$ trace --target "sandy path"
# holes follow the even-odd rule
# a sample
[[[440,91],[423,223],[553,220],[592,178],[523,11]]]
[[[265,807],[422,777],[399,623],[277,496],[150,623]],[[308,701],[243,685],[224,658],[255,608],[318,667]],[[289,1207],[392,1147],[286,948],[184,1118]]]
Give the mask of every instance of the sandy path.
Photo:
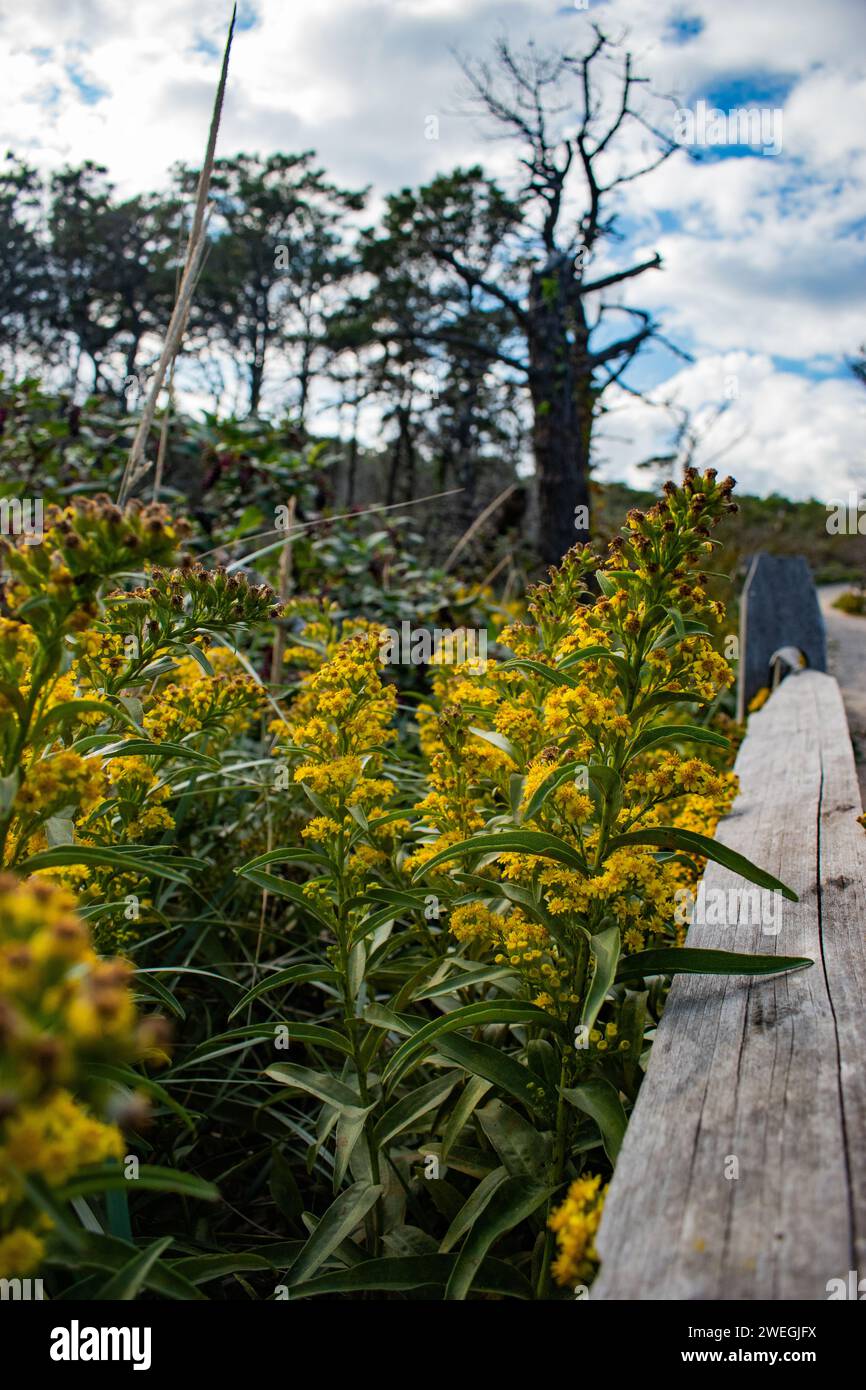
[[[866,617],[845,614],[832,607],[833,599],[852,586],[845,584],[834,584],[819,587],[818,595],[827,630],[829,670],[839,682],[848,718],[858,771],[863,802],[866,806]]]

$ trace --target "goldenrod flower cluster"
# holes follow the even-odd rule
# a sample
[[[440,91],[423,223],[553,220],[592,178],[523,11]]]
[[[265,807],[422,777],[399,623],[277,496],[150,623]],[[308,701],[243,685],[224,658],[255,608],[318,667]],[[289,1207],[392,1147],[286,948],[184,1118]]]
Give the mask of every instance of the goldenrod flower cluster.
[[[393,741],[396,689],[383,681],[379,660],[380,628],[364,624],[361,632],[353,623],[350,636],[338,642],[335,616],[326,608],[323,616],[313,618],[304,630],[304,637],[312,629],[318,656],[311,660],[316,669],[307,676],[285,719],[273,721],[274,756],[291,762],[293,784],[306,788],[318,811],[301,830],[301,837],[330,851],[358,893],[394,855],[410,825],[403,819],[386,819],[397,786],[390,776],[382,774],[386,748]],[[323,883],[315,885],[320,906],[333,906]],[[298,645],[306,654],[315,648]]]
[[[568,973],[556,944],[541,924],[530,921],[519,908],[501,915],[477,902],[454,907],[449,920],[450,933],[463,945],[474,946],[493,952],[494,963],[509,967],[518,974],[534,997],[534,1002],[553,1013],[567,1015],[569,1005],[577,1001],[568,994]]]
[[[35,818],[43,819],[62,807],[94,806],[104,792],[104,777],[99,761],[83,757],[71,750],[65,749],[55,753],[49,753],[23,766],[22,781],[14,801],[14,809],[23,824],[28,824]]]
[[[156,623],[163,634],[171,631],[178,615],[182,614],[193,624],[200,629],[231,627],[243,624],[250,625],[279,617],[283,611],[273,591],[267,584],[251,585],[245,576],[228,572],[220,566],[209,570],[199,564],[189,563],[168,572],[157,565],[151,569],[148,584],[117,597],[131,603],[146,599],[150,606],[149,622]]]
[[[171,560],[178,543],[190,533],[188,522],[173,522],[166,508],[157,504],[146,506],[133,499],[122,511],[104,494],[91,498],[77,498],[65,507],[50,506],[45,509],[43,543],[30,546],[23,537],[14,544],[4,539],[0,551],[12,578],[5,600],[13,613],[29,600],[42,601],[28,606],[27,621],[37,631],[53,636],[63,631],[81,632],[97,618],[96,596],[102,583],[114,574],[140,568],[147,563]]]
[[[338,646],[331,657],[306,681],[292,708],[291,720],[274,724],[279,743],[286,736],[296,746],[310,749],[319,765],[349,756],[359,758],[393,739],[392,723],[396,707],[395,687],[383,684],[378,663],[380,633],[375,630],[350,637]]]
[[[76,843],[91,846],[152,842],[175,828],[167,805],[172,790],[157,780],[153,764],[135,780],[116,754],[109,771],[96,751],[81,753],[68,746],[76,731],[92,732],[132,711],[147,737],[157,743],[183,741],[196,734],[214,752],[244,730],[261,707],[262,687],[243,671],[233,654],[222,647],[206,650],[207,639],[246,623],[270,621],[279,610],[271,590],[218,570],[208,572],[189,561],[173,572],[154,566],[148,585],[129,592],[105,593],[117,573],[147,568],[154,561],[173,561],[178,542],[190,533],[186,522],[173,522],[166,508],[131,502],[123,512],[102,496],[46,509],[46,531],[40,546],[3,545],[3,566],[11,577],[3,592],[9,616],[0,620],[0,769],[15,786],[0,817],[0,854],[7,865],[48,847],[44,826],[57,815],[69,822]],[[111,875],[80,865],[67,867],[59,875],[71,884],[105,883]],[[168,677],[159,673],[155,684],[152,666],[182,654]],[[141,888],[136,878],[114,876],[113,890]]]
[[[0,617],[0,674],[2,685],[18,691],[29,683],[37,640],[32,628],[23,621]],[[0,715],[12,711],[13,703],[10,694],[0,692]]]
[[[285,623],[295,622],[297,629],[293,640],[288,643],[283,654],[283,664],[296,668],[305,674],[318,670],[335,656],[341,644],[352,636],[375,635],[378,644],[382,633],[379,626],[362,618],[345,616],[335,602],[304,597],[296,597],[288,601],[283,607],[283,619]]]
[[[645,514],[634,510],[605,560],[588,547],[575,547],[547,582],[532,589],[528,621],[504,627],[500,637],[514,655],[508,661],[490,662],[484,674],[450,667],[434,677],[435,703],[418,711],[421,745],[428,760],[428,794],[417,804],[427,836],[405,863],[414,873],[437,853],[481,831],[507,826],[553,834],[576,852],[574,867],[531,853],[504,853],[478,871],[538,894],[566,940],[577,941],[576,931],[595,932],[605,922],[619,924],[624,950],[635,951],[683,939],[675,916],[676,892],[697,875],[679,860],[659,860],[653,846],[616,846],[615,837],[662,824],[711,834],[733,799],[737,785],[731,773],[664,741],[643,747],[648,731],[683,722],[682,708],[712,701],[734,680],[730,666],[714,645],[713,633],[725,612],[706,592],[702,556],[713,546],[709,533],[730,504],[731,481],[688,470],[682,488],[669,484],[662,499]],[[452,918],[452,930],[468,920],[462,907]],[[476,934],[492,950],[497,933]],[[568,999],[576,992],[564,986],[559,998]],[[538,995],[544,1008],[552,990]]]
[[[89,1070],[96,1061],[126,1062],[141,1056],[156,1038],[156,1029],[138,1021],[130,987],[131,969],[121,960],[100,960],[92,949],[87,929],[74,910],[75,900],[70,891],[38,878],[22,881],[6,874],[0,877],[0,1277],[25,1274],[37,1266],[43,1252],[42,1230],[24,1189],[24,1179],[33,1174],[53,1186],[61,1185],[83,1166],[122,1156],[123,1142],[117,1125],[100,1120],[94,1110],[104,1099]]]
[[[233,737],[244,731],[263,707],[263,688],[241,669],[232,653],[227,648],[213,647],[203,654],[212,670],[212,675],[191,657],[181,659],[165,682],[161,684],[144,716],[144,731],[156,742],[178,742],[189,734],[205,733],[220,744],[228,743]]]
[[[607,1186],[602,1187],[600,1175],[580,1177],[571,1183],[565,1201],[551,1214],[548,1224],[555,1234],[558,1252],[552,1267],[553,1276],[560,1286],[573,1286],[591,1277],[598,1262],[595,1240],[601,1219]]]

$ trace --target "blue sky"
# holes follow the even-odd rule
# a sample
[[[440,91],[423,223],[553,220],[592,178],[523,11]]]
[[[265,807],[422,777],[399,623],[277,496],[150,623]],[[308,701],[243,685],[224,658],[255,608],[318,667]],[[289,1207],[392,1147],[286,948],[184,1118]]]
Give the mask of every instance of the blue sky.
[[[506,179],[513,160],[461,111],[459,74],[452,53],[483,54],[499,33],[562,50],[582,47],[590,19],[627,40],[654,87],[683,109],[757,107],[778,113],[783,148],[772,156],[742,145],[681,149],[654,174],[626,187],[620,210],[624,241],[609,248],[606,268],[658,250],[665,268],[628,284],[626,301],[653,311],[670,339],[694,358],[689,364],[660,346],[646,355],[629,379],[659,400],[673,399],[707,421],[731,398],[706,443],[749,490],[833,497],[866,485],[866,395],[849,374],[845,360],[866,340],[866,3],[856,0],[591,0],[589,8],[541,0],[243,0],[219,152],[315,149],[331,175],[351,186],[372,185],[371,216],[387,191],[478,159]],[[47,168],[88,157],[103,162],[125,191],[160,185],[174,159],[199,159],[230,6],[222,0],[159,0],[134,8],[124,0],[37,0],[0,16],[0,141]],[[603,427],[605,472],[634,479],[634,463],[658,447],[666,415],[620,392]],[[439,115],[439,140],[424,139],[425,118]]]

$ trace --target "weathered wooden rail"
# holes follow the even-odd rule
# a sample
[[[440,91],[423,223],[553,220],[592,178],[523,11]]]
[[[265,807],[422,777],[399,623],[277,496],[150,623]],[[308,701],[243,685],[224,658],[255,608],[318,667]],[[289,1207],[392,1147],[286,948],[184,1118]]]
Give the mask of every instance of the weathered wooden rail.
[[[809,969],[764,978],[680,976],[673,983],[612,1183],[597,1243],[602,1262],[590,1299],[753,1300],[826,1299],[851,1270],[866,1280],[866,834],[856,821],[861,805],[848,728],[837,683],[832,677],[809,669],[786,678],[761,711],[752,717],[736,763],[742,791],[717,837],[793,887],[801,901],[783,903],[780,928],[774,936],[743,907],[735,925],[692,924],[688,945],[809,957],[816,963]],[[734,874],[712,863],[703,877],[707,890],[751,888]]]
[[[825,628],[809,566],[803,556],[789,555],[779,556],[760,552],[752,559],[740,599],[740,664],[737,695],[737,718],[741,723],[745,718],[750,702],[762,687],[776,688],[779,673],[774,669],[773,656],[781,650],[795,652],[810,669],[827,671]]]

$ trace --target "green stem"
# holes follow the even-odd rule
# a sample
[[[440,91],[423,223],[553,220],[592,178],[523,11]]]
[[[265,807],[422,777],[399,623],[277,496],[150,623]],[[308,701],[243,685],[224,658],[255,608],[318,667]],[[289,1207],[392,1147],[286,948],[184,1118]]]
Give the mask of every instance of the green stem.
[[[359,1090],[364,1109],[370,1106],[367,1066],[364,1057],[364,1050],[359,1034],[359,1020],[355,1013],[355,1001],[351,994],[348,944],[349,924],[345,919],[344,906],[344,869],[345,849],[344,836],[341,829],[337,850],[337,896],[336,913],[345,1022],[349,1037]],[[380,1253],[380,1205],[377,1201],[364,1219],[368,1246],[372,1259]],[[374,1120],[371,1114],[364,1121],[364,1137],[367,1148],[373,1185],[378,1185],[380,1181],[379,1154],[373,1138]],[[338,810],[340,827],[346,812],[345,807],[341,801]]]
[[[536,1289],[536,1298],[540,1300],[548,1297],[550,1290],[550,1267],[555,1247],[555,1235],[548,1223],[553,1205],[554,1193],[562,1184],[564,1177],[568,1128],[568,1104],[563,1094],[567,1087],[570,1058],[565,1052],[562,1057],[553,1151],[548,1169],[548,1186],[553,1189],[545,1207],[545,1233],[544,1246]]]
[[[571,1115],[564,1094],[574,1074],[575,1056],[567,1042],[562,1052],[553,1148],[547,1175],[547,1183],[551,1191],[545,1210],[545,1240],[536,1288],[536,1299],[546,1299],[550,1292],[550,1268],[555,1248],[555,1235],[548,1225],[556,1194],[564,1181],[568,1155],[568,1139]],[[578,936],[578,946],[573,967],[574,993],[579,1000],[568,1020],[568,1037],[572,1036],[574,1024],[579,1019],[584,999],[590,955],[589,943],[582,930]]]

